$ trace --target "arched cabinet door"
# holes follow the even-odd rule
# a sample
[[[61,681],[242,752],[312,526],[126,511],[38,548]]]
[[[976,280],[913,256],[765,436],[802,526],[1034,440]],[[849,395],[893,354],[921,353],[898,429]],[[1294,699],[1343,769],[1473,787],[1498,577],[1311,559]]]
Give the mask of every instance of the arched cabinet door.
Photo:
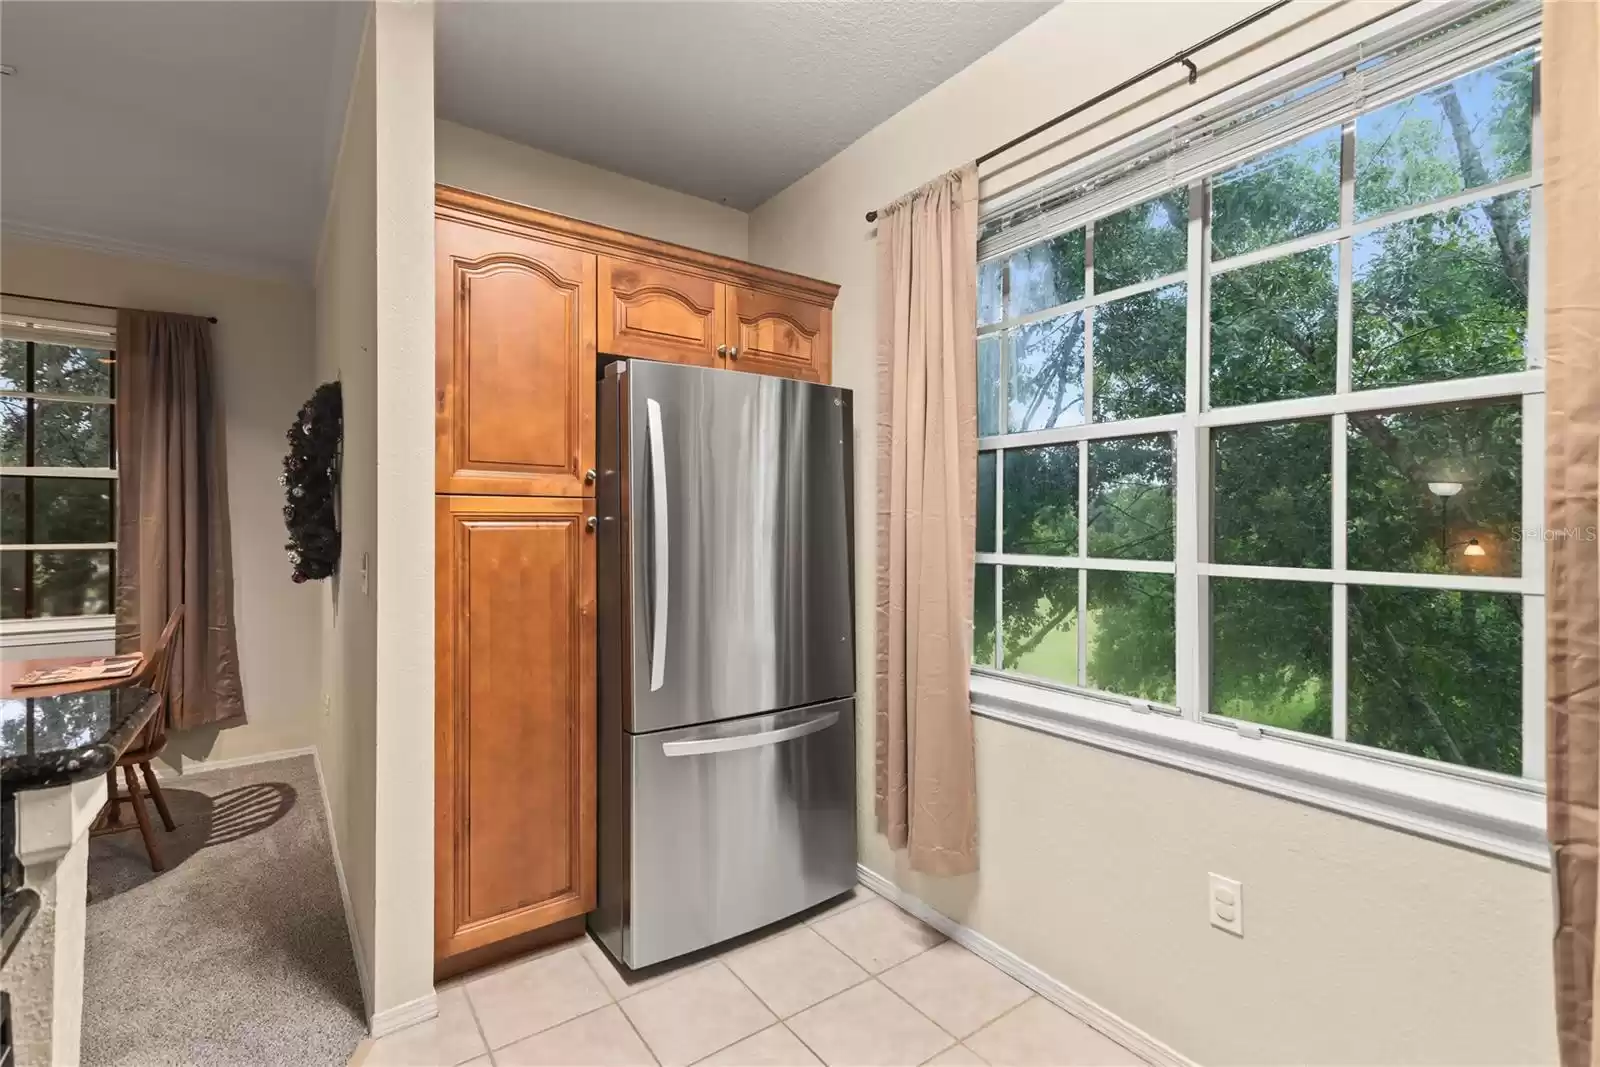
[[[592,496],[594,484],[585,477],[594,465],[595,335],[596,255],[564,245],[544,242],[498,228],[480,227],[447,217],[436,220],[437,299],[436,382],[436,489],[439,493],[553,496]]]
[[[729,368],[823,383],[831,381],[831,308],[792,297],[731,285],[728,298]]]
[[[719,365],[717,347],[722,344],[725,287],[709,277],[673,270],[652,264],[603,255],[599,259],[599,299],[598,346],[601,353],[710,367]]]

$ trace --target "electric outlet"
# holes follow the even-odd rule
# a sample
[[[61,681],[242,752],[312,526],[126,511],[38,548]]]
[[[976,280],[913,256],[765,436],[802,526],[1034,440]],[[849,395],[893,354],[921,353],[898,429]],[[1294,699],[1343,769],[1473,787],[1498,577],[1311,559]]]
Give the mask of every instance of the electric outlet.
[[[325,693],[322,698],[322,708],[325,719],[331,717],[331,696]]]
[[[369,595],[369,553],[362,552],[360,567],[360,588],[363,595]]]
[[[1240,882],[1211,872],[1209,878],[1208,908],[1211,925],[1237,936],[1243,937],[1242,910],[1242,887]]]

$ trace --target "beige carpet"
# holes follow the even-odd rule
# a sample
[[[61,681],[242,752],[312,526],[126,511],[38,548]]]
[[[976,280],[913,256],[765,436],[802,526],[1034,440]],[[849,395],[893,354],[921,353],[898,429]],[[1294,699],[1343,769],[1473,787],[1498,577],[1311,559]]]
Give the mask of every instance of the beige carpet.
[[[86,1067],[164,1067],[171,1064],[210,1067],[343,1066],[365,1034],[360,993],[313,764],[309,756],[163,781],[178,829],[165,834],[153,808],[149,809],[169,865],[160,875],[150,870],[137,829],[91,839],[82,1062]]]

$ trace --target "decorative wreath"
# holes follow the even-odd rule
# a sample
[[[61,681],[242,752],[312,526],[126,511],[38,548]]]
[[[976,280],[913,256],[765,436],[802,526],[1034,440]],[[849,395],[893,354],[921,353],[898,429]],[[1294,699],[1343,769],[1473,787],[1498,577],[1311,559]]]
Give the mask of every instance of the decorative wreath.
[[[337,569],[341,550],[336,499],[339,477],[339,456],[342,434],[342,393],[338,380],[322,384],[302,407],[286,435],[289,448],[278,483],[286,488],[286,501],[283,511],[290,541],[285,546],[289,562],[293,565],[292,580],[297,583],[331,577]]]

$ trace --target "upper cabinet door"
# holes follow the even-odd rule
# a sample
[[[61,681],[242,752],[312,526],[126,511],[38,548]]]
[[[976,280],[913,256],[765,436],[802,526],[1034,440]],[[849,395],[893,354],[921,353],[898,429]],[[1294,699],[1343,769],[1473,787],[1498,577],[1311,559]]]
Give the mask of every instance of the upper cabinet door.
[[[648,264],[603,255],[598,258],[600,305],[598,332],[599,350],[605,354],[644,358],[709,367],[719,365],[717,346],[723,344],[724,287],[713,280]]]
[[[726,365],[731,369],[750,371],[829,384],[831,372],[831,308],[793,298],[730,285],[729,290],[728,343],[730,347]]]
[[[437,488],[438,493],[557,496],[593,495],[593,483],[587,477],[594,463],[596,255],[562,245],[543,242],[500,229],[490,230],[449,219],[436,221],[437,362],[436,366]]]

